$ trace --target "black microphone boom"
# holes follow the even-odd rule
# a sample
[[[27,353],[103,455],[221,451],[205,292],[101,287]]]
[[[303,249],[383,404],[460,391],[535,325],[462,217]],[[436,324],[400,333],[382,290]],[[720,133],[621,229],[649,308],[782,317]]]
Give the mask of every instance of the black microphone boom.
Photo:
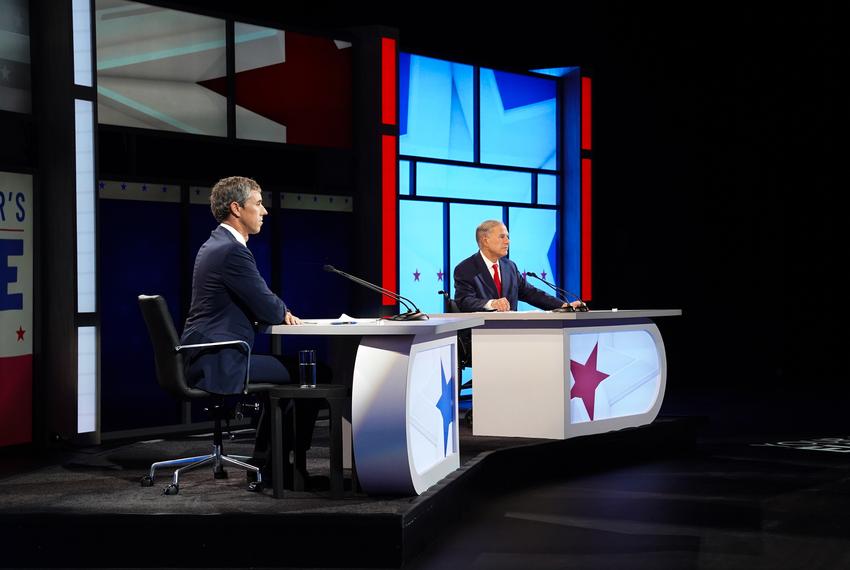
[[[325,264],[322,268],[328,272],[336,273],[358,284],[376,292],[389,296],[406,307],[407,311],[389,318],[391,320],[401,321],[412,320],[427,320],[429,317],[418,309],[412,301],[396,293],[354,276],[337,269],[334,266]]]
[[[571,296],[578,300],[580,304],[578,308],[574,308],[570,305],[568,300],[564,300],[568,303],[568,306],[553,310],[556,312],[587,312],[589,309],[582,299],[576,294],[561,288],[543,279],[533,272],[525,272],[526,276],[533,277],[541,281],[556,291],[568,297]]]

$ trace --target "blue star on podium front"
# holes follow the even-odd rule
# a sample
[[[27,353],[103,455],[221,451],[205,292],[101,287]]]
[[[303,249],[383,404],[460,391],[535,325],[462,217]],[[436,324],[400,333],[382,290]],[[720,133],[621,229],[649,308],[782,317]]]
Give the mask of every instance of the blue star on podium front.
[[[443,422],[444,450],[444,455],[447,455],[448,437],[449,426],[454,422],[454,396],[455,392],[454,388],[453,377],[449,377],[447,382],[444,370],[441,361],[441,375],[442,393],[436,405],[441,414]]]

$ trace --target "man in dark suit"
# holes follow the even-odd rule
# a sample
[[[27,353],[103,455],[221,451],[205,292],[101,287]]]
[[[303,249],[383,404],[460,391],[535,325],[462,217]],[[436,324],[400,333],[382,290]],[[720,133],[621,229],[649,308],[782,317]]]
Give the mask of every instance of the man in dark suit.
[[[256,322],[267,324],[300,324],[300,320],[288,311],[283,301],[271,291],[259,273],[253,256],[247,245],[248,236],[259,233],[267,210],[263,207],[260,187],[255,181],[240,176],[221,179],[213,188],[211,196],[211,210],[219,224],[198,252],[194,266],[191,304],[181,340],[182,344],[190,344],[242,339],[253,346]],[[240,347],[195,352],[187,361],[187,380],[193,386],[215,394],[239,394],[245,387],[247,353]],[[250,381],[255,382],[287,383],[291,380],[286,368],[272,356],[252,355],[250,363]]]
[[[454,271],[455,301],[461,311],[470,312],[490,310],[503,311],[516,311],[518,300],[529,303],[541,309],[548,310],[569,306],[568,304],[528,284],[525,277],[519,273],[516,264],[506,258],[510,241],[507,228],[501,221],[488,220],[481,223],[476,230],[476,238],[479,247],[479,251],[457,265]],[[572,306],[580,304],[577,300]]]
[[[300,325],[301,321],[290,312],[282,300],[270,290],[258,271],[253,255],[246,245],[249,236],[259,233],[267,211],[263,206],[260,186],[253,180],[241,176],[221,179],[213,188],[210,199],[212,212],[219,224],[198,251],[194,267],[191,304],[181,340],[182,344],[191,344],[242,339],[252,346],[255,335],[254,323]],[[238,394],[243,391],[246,380],[247,352],[241,347],[211,350],[203,349],[190,355],[186,362],[188,384],[214,394]],[[290,383],[290,374],[282,363],[270,355],[252,355],[250,359],[250,383]],[[262,464],[267,462],[270,449],[270,417],[265,406],[258,422],[253,461]],[[297,416],[299,438],[309,448],[313,425],[318,410],[311,408]],[[264,478],[271,478],[268,469],[264,466]]]

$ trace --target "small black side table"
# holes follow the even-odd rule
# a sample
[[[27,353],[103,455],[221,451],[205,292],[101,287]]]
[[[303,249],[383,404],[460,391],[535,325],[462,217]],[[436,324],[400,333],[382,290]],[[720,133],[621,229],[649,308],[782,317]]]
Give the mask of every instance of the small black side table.
[[[333,499],[343,498],[344,488],[342,457],[342,415],[350,408],[351,402],[348,386],[333,384],[319,384],[312,388],[301,388],[298,384],[277,386],[269,390],[270,405],[272,413],[271,433],[273,494],[276,499],[284,496],[284,479],[292,480],[293,491],[304,491],[304,474],[306,470],[306,449],[299,445],[295,432],[299,403],[314,400],[324,400],[329,408],[330,454],[330,494]],[[284,432],[284,413],[283,408],[289,401],[293,402],[292,413],[286,415],[286,429]],[[289,450],[294,450],[294,462],[289,460]]]

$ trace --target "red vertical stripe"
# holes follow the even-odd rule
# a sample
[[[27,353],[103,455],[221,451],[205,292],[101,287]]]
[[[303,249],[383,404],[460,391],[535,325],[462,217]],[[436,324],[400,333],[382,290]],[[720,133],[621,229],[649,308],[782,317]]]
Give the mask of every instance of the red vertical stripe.
[[[382,198],[381,202],[382,214],[382,286],[386,289],[397,292],[397,150],[397,137],[389,135],[382,135]],[[397,302],[384,294],[383,299],[383,305],[393,305]]]
[[[391,38],[382,38],[381,53],[381,66],[382,70],[381,89],[382,123],[386,125],[397,125],[397,81],[396,40]]]
[[[581,77],[581,148],[584,150],[591,150],[591,135],[592,131],[591,126],[591,78],[587,77]]]
[[[592,188],[591,179],[592,163],[590,159],[581,159],[581,232],[582,236],[581,243],[581,297],[586,301],[592,299],[592,215]]]

